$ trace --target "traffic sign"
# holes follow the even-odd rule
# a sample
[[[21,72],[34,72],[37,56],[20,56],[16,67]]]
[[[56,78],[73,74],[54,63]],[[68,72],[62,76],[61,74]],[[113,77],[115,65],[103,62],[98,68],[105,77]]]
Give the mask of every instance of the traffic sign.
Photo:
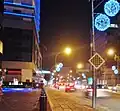
[[[96,53],[88,60],[92,66],[96,69],[98,69],[104,64],[105,60],[97,53]]]

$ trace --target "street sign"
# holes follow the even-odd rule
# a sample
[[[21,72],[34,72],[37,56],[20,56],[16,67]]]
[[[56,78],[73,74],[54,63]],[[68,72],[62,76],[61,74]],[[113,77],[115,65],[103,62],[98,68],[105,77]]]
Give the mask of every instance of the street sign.
[[[97,53],[96,53],[88,60],[92,66],[96,69],[98,69],[104,64],[105,60]]]

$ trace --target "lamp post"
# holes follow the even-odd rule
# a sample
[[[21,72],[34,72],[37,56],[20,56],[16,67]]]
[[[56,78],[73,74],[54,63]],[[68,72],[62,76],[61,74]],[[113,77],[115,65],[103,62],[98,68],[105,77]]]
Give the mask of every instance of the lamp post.
[[[92,47],[91,48],[92,52],[92,56],[94,54],[96,50],[95,49],[95,32],[94,19],[94,0],[91,0],[92,10]],[[94,87],[92,98],[92,106],[95,110],[96,106],[96,70],[93,66],[92,70],[93,68],[93,89]]]
[[[71,54],[71,48],[67,47],[66,49],[65,47],[64,53],[68,54],[67,55]],[[55,67],[57,62],[57,57],[62,53],[64,52],[58,52],[55,56]]]
[[[96,8],[100,6],[100,3],[101,5],[104,1],[105,0],[101,0],[98,5],[94,7],[94,1],[96,0],[88,0],[91,1],[92,11],[92,45],[91,49],[92,55],[91,53],[92,57],[94,55],[96,51],[95,46],[95,31],[94,27],[96,27],[96,29],[100,31],[104,31],[110,27],[110,20],[108,16],[112,17],[116,15],[119,11],[119,2],[118,4],[117,0],[110,0],[107,2],[106,3],[104,6],[104,10],[107,15],[103,14],[99,14],[96,18],[95,20],[94,17],[94,13],[95,15],[94,11]],[[93,99],[92,104],[92,106],[95,110],[96,106],[96,70],[93,66],[92,68],[93,74],[93,87],[94,87],[92,99]]]
[[[71,48],[70,47],[66,47],[63,52],[58,52],[55,56],[55,62],[54,66],[56,67],[57,63],[57,59],[60,54],[64,52],[64,53],[68,55],[71,54]],[[55,86],[56,84],[56,73],[55,75]]]

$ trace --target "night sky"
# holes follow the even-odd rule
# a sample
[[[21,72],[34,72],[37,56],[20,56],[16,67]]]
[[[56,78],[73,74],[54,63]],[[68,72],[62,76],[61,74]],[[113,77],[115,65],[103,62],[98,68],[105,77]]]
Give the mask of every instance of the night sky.
[[[91,3],[88,1],[90,0],[41,0],[41,17],[40,34],[41,46],[43,54],[43,64],[44,68],[51,68],[54,64],[55,53],[62,51],[66,46],[70,46],[71,47],[73,51],[72,54],[67,57],[68,56],[64,54],[60,54],[57,59],[57,62],[63,62],[64,64],[64,66],[69,66],[76,67],[76,64],[79,62],[87,62],[90,54],[89,46],[90,38],[91,18]],[[99,0],[96,1],[99,2]],[[46,49],[47,47],[47,51]]]

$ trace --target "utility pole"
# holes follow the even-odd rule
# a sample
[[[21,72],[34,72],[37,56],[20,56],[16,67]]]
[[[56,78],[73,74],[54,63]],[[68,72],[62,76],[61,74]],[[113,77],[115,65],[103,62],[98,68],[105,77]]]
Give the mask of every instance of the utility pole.
[[[93,53],[92,54],[94,55],[96,51],[95,48],[95,34],[94,21],[94,0],[91,0],[92,10],[92,46],[93,50],[92,48]],[[93,92],[92,95],[93,93],[92,98],[92,106],[95,110],[96,106],[96,70],[93,66],[92,70],[93,68]]]

